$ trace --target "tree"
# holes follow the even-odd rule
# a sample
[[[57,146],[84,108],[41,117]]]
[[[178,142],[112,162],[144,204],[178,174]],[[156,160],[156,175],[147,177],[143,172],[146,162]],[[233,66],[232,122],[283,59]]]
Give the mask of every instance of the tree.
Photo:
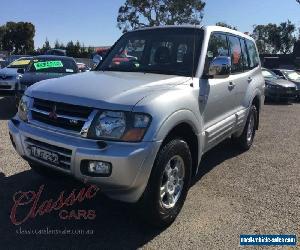
[[[237,30],[237,27],[235,26],[230,25],[224,22],[217,22],[216,25],[218,26],[225,27],[230,29]]]
[[[299,4],[300,4],[300,0],[296,0]]]
[[[296,29],[295,25],[288,20],[287,22],[284,22],[279,25],[274,24],[260,25],[254,26],[253,34],[252,35],[256,42],[259,52],[263,54],[268,53],[282,53],[284,54],[291,53],[294,44],[296,40],[294,33]]]
[[[51,50],[51,46],[49,40],[48,42],[48,38],[46,38],[46,39],[41,49],[40,48],[40,53],[43,54],[44,54],[49,50]]]
[[[117,22],[118,28],[125,32],[129,30],[147,26],[173,25],[176,24],[200,24],[202,20],[203,16],[203,11],[205,6],[205,2],[201,0],[184,0],[186,1],[178,0],[127,0],[119,9],[118,13]]]
[[[66,50],[67,55],[73,57],[80,57],[80,54],[81,46],[78,40],[75,44],[73,43],[75,42],[71,41],[67,43]]]
[[[54,43],[54,49],[66,50],[66,48],[64,44],[59,42],[57,39],[56,39]]]
[[[7,50],[13,53],[19,54],[23,54],[30,53],[34,50],[34,45],[35,27],[32,23],[26,22],[17,22],[19,23],[11,22],[7,22],[4,29],[2,27],[2,31],[4,31],[1,36],[2,36],[2,49]]]
[[[5,25],[1,26],[0,27],[0,50],[3,50],[3,44],[2,46],[3,42],[3,38],[6,31],[6,29]]]
[[[296,42],[296,38],[294,35],[294,33],[296,29],[295,25],[293,24],[288,20],[288,22],[284,22],[279,25],[280,39],[280,43],[279,41],[277,49],[281,52],[285,54],[291,53],[295,42]]]
[[[256,41],[257,46],[259,51],[259,53],[263,54],[270,53],[276,53],[276,50],[273,42],[274,38],[278,33],[276,24],[270,24],[272,23],[265,25],[258,25],[254,26],[254,28],[252,36]]]

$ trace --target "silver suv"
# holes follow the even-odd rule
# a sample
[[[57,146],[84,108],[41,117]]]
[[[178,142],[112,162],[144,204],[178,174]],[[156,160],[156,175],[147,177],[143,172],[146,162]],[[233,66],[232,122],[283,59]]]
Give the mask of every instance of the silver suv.
[[[184,203],[192,178],[196,176],[202,155],[229,136],[246,150],[251,147],[259,121],[259,114],[264,98],[264,82],[256,46],[252,38],[239,32],[220,27],[169,26],[137,30],[124,34],[94,71],[40,82],[28,88],[20,103],[18,113],[8,124],[12,143],[18,152],[37,173],[47,175],[62,172],[84,182],[98,185],[105,194],[114,199],[138,204],[139,210],[151,223],[162,226],[170,224],[176,217]]]

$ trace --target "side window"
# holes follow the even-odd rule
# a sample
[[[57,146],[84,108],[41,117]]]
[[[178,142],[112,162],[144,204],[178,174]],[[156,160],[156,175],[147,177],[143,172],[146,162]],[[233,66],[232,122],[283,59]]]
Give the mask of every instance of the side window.
[[[228,45],[226,35],[217,33],[213,33],[215,34],[212,34],[210,39],[207,54],[207,58],[212,59],[219,56],[228,56]]]
[[[208,43],[208,48],[206,57],[205,68],[205,72],[208,72],[209,66],[211,62],[215,57],[222,56],[229,56],[227,38],[225,34],[217,33],[213,33],[210,38],[209,45]]]
[[[244,71],[246,71],[250,69],[249,61],[249,57],[248,56],[246,44],[245,39],[240,38],[240,41],[242,53],[242,59],[243,67]]]
[[[247,40],[246,39],[246,43],[248,51],[249,57],[250,69],[252,69],[258,66],[259,64],[259,58],[256,47],[253,41]]]
[[[279,76],[283,76],[284,75],[280,72],[282,71],[277,70],[273,70],[274,73]]]
[[[232,73],[238,73],[243,72],[243,61],[241,48],[239,38],[234,36],[228,36],[228,37],[230,52],[232,67]]]

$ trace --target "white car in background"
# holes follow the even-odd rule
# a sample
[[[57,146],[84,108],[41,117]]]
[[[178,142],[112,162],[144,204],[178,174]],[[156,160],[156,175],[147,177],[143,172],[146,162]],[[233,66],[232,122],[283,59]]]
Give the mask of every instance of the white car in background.
[[[9,64],[8,66],[2,69],[0,69],[0,96],[14,95],[17,89],[17,83],[20,78],[22,74],[18,72],[20,68],[21,69],[25,69],[30,63],[32,58],[30,57],[22,57],[18,59]]]

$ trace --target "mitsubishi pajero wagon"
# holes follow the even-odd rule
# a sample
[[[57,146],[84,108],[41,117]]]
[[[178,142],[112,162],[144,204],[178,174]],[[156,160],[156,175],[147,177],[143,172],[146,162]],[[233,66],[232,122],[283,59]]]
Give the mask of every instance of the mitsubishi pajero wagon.
[[[258,53],[254,40],[245,34],[222,27],[167,26],[136,30],[123,35],[93,71],[61,78],[42,81],[28,88],[20,101],[18,113],[8,124],[12,143],[19,154],[28,162],[32,169],[41,174],[48,175],[60,172],[85,182],[98,185],[105,194],[114,199],[137,204],[144,218],[156,225],[165,226],[173,222],[180,211],[185,201],[192,178],[197,175],[201,158],[205,153],[225,139],[230,138],[246,150],[250,148],[259,125],[259,117],[264,98],[264,83]]]

